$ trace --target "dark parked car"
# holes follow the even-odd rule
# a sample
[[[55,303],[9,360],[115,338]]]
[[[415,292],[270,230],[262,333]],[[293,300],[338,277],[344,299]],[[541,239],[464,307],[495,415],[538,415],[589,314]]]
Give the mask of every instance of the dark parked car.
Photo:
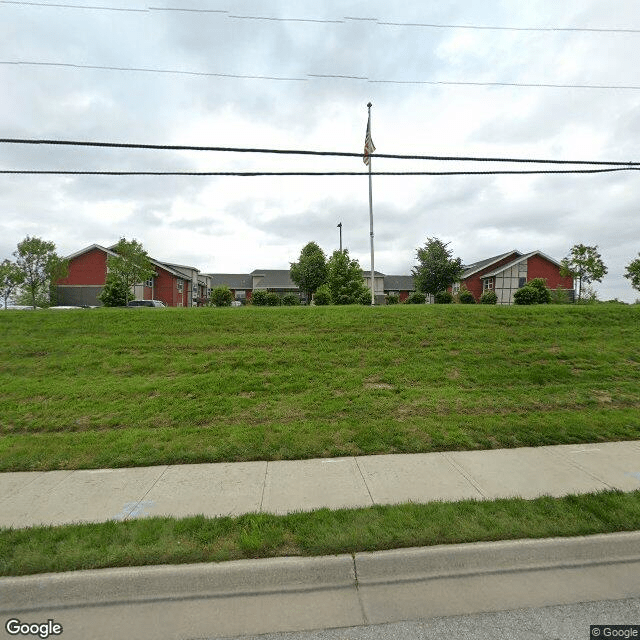
[[[133,300],[129,301],[127,306],[132,307],[163,307],[167,306],[161,301],[157,300]]]

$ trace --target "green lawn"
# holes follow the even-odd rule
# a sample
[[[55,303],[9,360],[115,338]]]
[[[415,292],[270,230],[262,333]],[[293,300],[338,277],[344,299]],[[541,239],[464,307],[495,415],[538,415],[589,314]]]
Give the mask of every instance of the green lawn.
[[[511,539],[585,535],[640,529],[640,491],[630,493],[612,492],[555,498],[544,497],[533,500],[505,499],[492,502],[465,501],[454,503],[411,504],[331,511],[327,510],[278,516],[266,514],[250,514],[235,518],[205,518],[201,516],[182,519],[154,518],[129,521],[54,527],[35,527],[20,530],[0,529],[0,575],[18,575],[111,567],[222,561],[251,558],[300,555],[305,556],[350,553],[417,546]]]
[[[588,306],[507,307],[450,305],[432,306],[188,309],[107,309],[0,313],[0,471],[115,467],[197,462],[290,459],[366,454],[475,449],[640,439],[640,306],[607,304]]]

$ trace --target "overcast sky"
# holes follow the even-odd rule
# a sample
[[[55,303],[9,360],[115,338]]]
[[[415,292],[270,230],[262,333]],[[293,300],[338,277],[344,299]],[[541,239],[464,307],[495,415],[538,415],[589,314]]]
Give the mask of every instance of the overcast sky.
[[[354,1],[152,0],[62,0],[110,10],[0,1],[0,137],[362,152],[369,100],[372,104],[372,136],[378,153],[640,162],[640,3],[636,0],[494,0]],[[195,266],[204,272],[245,273],[257,268],[287,268],[307,242],[316,241],[328,255],[339,246],[338,221],[343,223],[343,243],[366,271],[370,269],[368,180],[363,159],[64,147],[0,144],[0,169],[158,171],[361,171],[363,176],[317,177],[148,177],[0,175],[0,259],[9,257],[26,234],[54,241],[61,256],[95,244],[112,245],[122,236],[139,240],[155,259]],[[640,176],[636,171],[586,175],[373,177],[375,269],[388,274],[409,274],[418,248],[430,237],[442,238],[466,264],[515,249],[525,252],[539,250],[559,260],[577,243],[597,245],[610,272],[596,288],[601,299],[617,298],[631,302],[639,297],[622,274],[640,250]],[[437,171],[532,168],[512,165],[375,159],[373,171]],[[459,27],[516,27],[521,29],[473,29]],[[571,88],[503,85],[567,85]]]

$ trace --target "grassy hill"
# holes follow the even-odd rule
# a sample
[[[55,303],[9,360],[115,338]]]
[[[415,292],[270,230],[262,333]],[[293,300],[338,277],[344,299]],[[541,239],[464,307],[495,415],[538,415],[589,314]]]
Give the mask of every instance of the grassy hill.
[[[291,459],[349,455],[526,446],[640,438],[640,306],[609,305],[529,307],[433,306],[189,309],[109,309],[0,313],[0,471],[89,468],[220,461]]]

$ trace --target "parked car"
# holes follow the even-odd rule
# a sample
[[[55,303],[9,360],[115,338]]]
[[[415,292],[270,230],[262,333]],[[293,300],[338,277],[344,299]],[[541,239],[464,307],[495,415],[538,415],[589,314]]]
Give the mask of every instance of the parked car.
[[[165,303],[159,300],[133,300],[128,302],[127,307],[166,307]]]

